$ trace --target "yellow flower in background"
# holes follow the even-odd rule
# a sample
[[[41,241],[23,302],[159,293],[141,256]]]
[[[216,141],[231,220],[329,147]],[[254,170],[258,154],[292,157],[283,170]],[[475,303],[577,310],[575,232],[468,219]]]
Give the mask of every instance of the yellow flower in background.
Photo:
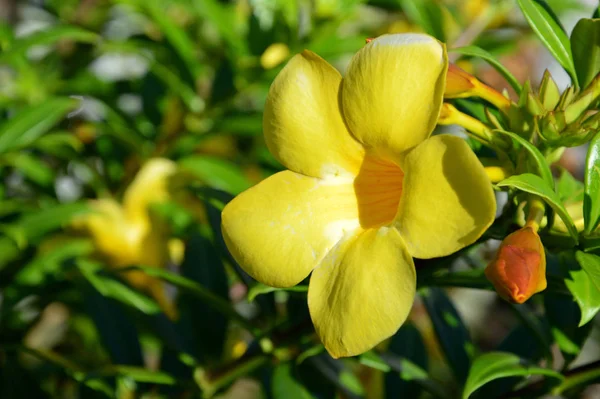
[[[274,43],[269,46],[263,53],[260,58],[260,62],[261,66],[265,69],[270,69],[274,68],[279,65],[287,59],[290,53],[288,46],[284,43]]]
[[[482,166],[465,142],[454,136],[440,135],[429,138],[440,112],[448,64],[445,47],[430,36],[419,34],[383,35],[371,41],[353,57],[344,79],[331,65],[309,50],[294,56],[276,78],[269,91],[263,121],[266,144],[271,152],[289,170],[277,173],[239,195],[223,209],[222,228],[227,245],[233,256],[248,273],[262,283],[276,287],[289,287],[300,283],[312,272],[308,295],[310,313],[317,332],[327,350],[333,357],[350,356],[364,352],[396,332],[410,311],[416,290],[416,275],[412,257],[431,258],[450,254],[477,240],[494,219],[495,201],[491,185]]]
[[[161,268],[165,267],[170,259],[170,248],[177,248],[175,244],[169,241],[165,225],[150,213],[150,204],[166,201],[169,197],[167,186],[168,178],[176,173],[176,164],[168,159],[155,158],[150,160],[143,166],[125,192],[122,204],[112,199],[101,199],[92,201],[92,209],[95,211],[75,220],[74,227],[85,232],[92,238],[97,253],[109,266],[117,268],[138,265]],[[173,319],[176,314],[173,305],[166,295],[163,282],[140,271],[133,271],[122,274],[132,286],[145,291],[153,296],[167,315]]]

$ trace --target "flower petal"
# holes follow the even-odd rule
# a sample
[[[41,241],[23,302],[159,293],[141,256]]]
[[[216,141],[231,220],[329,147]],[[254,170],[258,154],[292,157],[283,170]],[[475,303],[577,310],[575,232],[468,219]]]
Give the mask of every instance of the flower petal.
[[[413,262],[398,231],[394,228],[383,227],[376,229],[370,229],[340,242],[313,272],[309,285],[308,300],[311,316],[317,332],[329,353],[334,357],[353,356],[368,350],[395,333],[407,317],[414,301],[416,286],[416,274]]]
[[[398,154],[418,144],[429,136],[435,126],[442,102],[448,61],[445,47],[432,37],[422,34],[396,34],[380,36],[366,45],[353,57],[343,81],[342,96],[342,106],[345,119],[352,134],[367,147],[373,148],[384,155]]]
[[[176,172],[176,165],[173,161],[163,158],[153,158],[144,164],[132,182],[128,187],[124,195],[123,201],[123,205],[126,215],[132,221],[148,224],[148,206],[153,203],[164,201],[168,198],[168,178]]]
[[[317,55],[307,50],[293,57],[279,74],[271,86],[266,102],[263,119],[265,141],[271,153],[287,168],[296,172],[315,177],[323,177],[329,174],[353,173],[358,170],[364,149],[349,133],[342,118],[338,100],[341,78],[338,71]]]
[[[284,171],[270,177],[239,195],[224,208],[222,215],[222,230],[228,248],[235,259],[252,277],[265,284],[277,287],[287,287],[295,285],[302,281],[342,237],[346,231],[353,231],[359,227],[358,209],[351,179],[332,178],[328,179],[321,179],[309,177],[290,171]]]
[[[405,174],[403,182],[403,192],[395,223],[407,245],[412,256],[419,258],[430,258],[448,255],[472,243],[479,238],[494,220],[496,207],[495,198],[490,181],[476,156],[462,139],[448,135],[438,135],[425,141],[409,152],[404,161],[403,170]]]

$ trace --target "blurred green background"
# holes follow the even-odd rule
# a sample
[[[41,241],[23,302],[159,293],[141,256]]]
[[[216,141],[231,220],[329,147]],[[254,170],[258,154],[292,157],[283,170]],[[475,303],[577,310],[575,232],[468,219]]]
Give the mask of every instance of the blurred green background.
[[[426,32],[453,47],[475,44],[497,56],[518,79],[539,82],[544,67],[549,67],[560,83],[561,73],[532,35],[514,1],[404,0],[36,0],[26,1],[0,0],[0,398],[171,398],[219,397],[236,398],[379,398],[454,397],[467,376],[454,368],[478,350],[519,346],[542,355],[546,350],[521,331],[517,321],[529,316],[526,310],[515,311],[486,291],[434,289],[415,305],[411,319],[385,347],[397,358],[396,367],[385,375],[366,358],[337,361],[325,354],[312,329],[303,286],[291,291],[275,291],[256,283],[237,266],[225,248],[220,231],[220,209],[235,195],[282,168],[263,145],[262,111],[270,83],[291,55],[310,48],[342,71],[367,38],[394,32]],[[454,55],[451,60],[501,91],[510,87],[484,62]],[[577,15],[591,16],[595,4],[560,0],[549,2],[561,19],[575,22]],[[461,351],[450,355],[435,319],[444,313],[461,325],[454,337],[464,344]],[[561,162],[577,175],[578,157],[566,155]],[[599,352],[595,339],[584,353],[592,357]],[[510,390],[519,380],[493,388],[496,393]],[[482,263],[482,254],[477,253],[469,261]]]

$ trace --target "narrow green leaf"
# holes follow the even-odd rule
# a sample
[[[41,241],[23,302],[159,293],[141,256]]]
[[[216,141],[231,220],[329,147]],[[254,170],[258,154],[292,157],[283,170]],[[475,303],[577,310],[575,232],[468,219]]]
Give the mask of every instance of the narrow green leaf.
[[[581,251],[577,251],[575,256],[580,268],[572,267],[568,270],[569,276],[565,281],[566,286],[573,295],[581,311],[581,318],[578,326],[582,326],[589,322],[597,313],[600,309],[600,257],[587,253]]]
[[[400,3],[409,20],[422,28],[427,33],[442,41],[446,41],[445,35],[443,10],[438,2],[430,0],[400,0]]]
[[[268,286],[261,283],[257,283],[251,287],[248,292],[247,296],[248,302],[253,302],[257,296],[277,291],[300,292],[304,292],[304,293],[308,292],[308,285],[298,285],[293,287],[285,288],[277,288]]]
[[[245,53],[247,51],[243,36],[236,30],[236,26],[231,19],[231,15],[226,5],[216,0],[205,0],[201,1],[196,1],[192,3],[197,14],[210,23],[216,28],[223,39],[234,51],[240,55]]]
[[[164,372],[151,370],[143,367],[139,367],[122,365],[114,365],[95,371],[86,373],[81,376],[81,380],[86,381],[109,376],[121,376],[129,378],[135,381],[166,385],[172,385],[176,383],[176,380],[170,375]]]
[[[79,102],[71,98],[58,97],[44,101],[43,103],[31,106],[22,110],[0,126],[0,154],[13,150],[22,148],[27,146],[49,130],[64,117],[67,113],[75,108]]]
[[[292,373],[292,366],[288,363],[277,365],[275,368],[272,379],[272,393],[274,399],[313,399],[314,397],[304,386],[303,384],[296,379]]]
[[[201,64],[198,59],[196,47],[191,39],[187,34],[185,30],[177,26],[165,11],[163,2],[155,0],[147,0],[142,3],[150,16],[154,21],[160,27],[161,31],[175,50],[187,67],[191,76],[198,79],[201,69]]]
[[[491,381],[501,378],[516,376],[542,375],[550,377],[559,381],[563,381],[563,376],[559,373],[553,370],[524,364],[519,357],[511,353],[495,352],[491,352],[482,355],[475,359],[472,366],[463,391],[462,399],[467,399],[479,388]]]
[[[165,281],[176,286],[181,289],[194,295],[201,299],[210,306],[224,314],[228,318],[236,321],[253,333],[260,333],[246,319],[235,311],[231,304],[196,282],[187,278],[170,272],[166,270],[152,267],[138,266],[120,269],[117,272],[124,272],[140,270],[151,276],[160,278]]]
[[[497,184],[498,187],[508,187],[515,188],[528,193],[537,195],[543,199],[559,216],[562,219],[575,243],[578,243],[578,233],[570,216],[562,204],[558,195],[548,186],[546,182],[539,177],[529,173],[513,176],[512,176],[502,181]]]
[[[585,231],[588,234],[595,230],[600,222],[600,133],[597,133],[590,143],[587,152],[585,173],[584,180],[584,192],[583,211]]]
[[[194,155],[179,160],[179,165],[182,169],[190,172],[203,182],[214,188],[224,190],[233,194],[237,194],[251,186],[250,182],[239,168],[235,165],[229,162],[219,158],[208,156]]]
[[[567,365],[577,357],[581,351],[584,342],[587,338],[591,330],[592,325],[589,323],[581,327],[579,325],[581,318],[581,312],[577,304],[569,297],[547,293],[543,296],[544,300],[544,307],[546,312],[546,316],[550,325],[552,335],[562,353]]]
[[[151,298],[131,288],[125,284],[109,276],[99,273],[103,268],[101,264],[83,259],[78,259],[78,267],[83,276],[93,285],[96,290],[104,296],[115,299],[120,302],[133,307],[145,314],[157,314],[161,312],[160,306]]]
[[[570,172],[566,169],[561,169],[560,175],[556,183],[556,190],[563,204],[575,202],[579,202],[583,201],[584,197],[584,184],[580,181],[572,176]]]
[[[541,178],[547,183],[549,187],[554,188],[554,179],[551,171],[547,161],[542,153],[531,143],[520,136],[514,133],[502,130],[494,130],[493,132],[509,136],[520,144],[524,148],[527,150],[535,164],[538,173]]]
[[[55,175],[53,170],[40,158],[25,152],[21,152],[17,153],[10,153],[5,155],[4,159],[7,164],[13,167],[24,176],[24,177],[42,187],[48,188],[52,186],[55,180]]]
[[[428,368],[428,359],[427,350],[425,346],[420,331],[412,324],[406,322],[391,339],[388,352],[400,357],[408,360],[419,367],[427,373]],[[419,397],[422,387],[414,380],[410,381],[400,378],[400,374],[390,373],[385,376],[385,399],[403,398],[415,398]]]
[[[178,298],[177,303],[180,310],[180,317],[179,322],[182,326],[183,334],[187,334],[189,341],[195,344],[199,359],[204,362],[217,361],[222,358],[229,321],[226,315],[213,308],[192,293],[183,290]],[[184,258],[180,268],[181,275],[203,287],[225,302],[229,302],[229,291],[226,272],[218,251],[210,239],[203,235],[198,231],[193,231],[186,243]],[[208,324],[211,328],[205,328]]]
[[[447,360],[452,370],[458,381],[465,382],[471,363],[471,358],[475,349],[471,341],[468,330],[467,330],[454,306],[444,291],[439,288],[428,288],[421,291],[422,298],[433,325],[435,333],[441,346]]]
[[[485,50],[479,47],[471,45],[472,46],[468,46],[457,48],[449,49],[448,52],[455,52],[463,55],[480,58],[488,62],[496,71],[502,75],[515,91],[519,95],[521,94],[522,88],[518,81],[505,66],[500,63],[494,56]]]
[[[519,6],[530,26],[550,52],[569,74],[571,77],[575,86],[578,86],[577,75],[576,75],[571,52],[571,47],[569,39],[560,24],[551,13],[546,3],[542,0],[518,0]]]
[[[580,19],[572,31],[570,39],[574,64],[578,79],[582,88],[586,88],[597,74],[600,72],[600,19]]]
[[[85,203],[69,203],[67,204],[62,204],[50,207],[33,212],[29,212],[19,219],[12,225],[12,229],[19,234],[21,239],[28,241],[34,241],[42,237],[46,234],[52,231],[60,228],[66,225],[75,217],[90,211],[89,205]]]
[[[4,62],[17,54],[22,54],[33,46],[48,45],[54,44],[60,40],[68,40],[86,43],[94,43],[98,41],[100,36],[95,33],[76,26],[64,25],[58,25],[16,40],[4,51],[0,55],[0,62]]]

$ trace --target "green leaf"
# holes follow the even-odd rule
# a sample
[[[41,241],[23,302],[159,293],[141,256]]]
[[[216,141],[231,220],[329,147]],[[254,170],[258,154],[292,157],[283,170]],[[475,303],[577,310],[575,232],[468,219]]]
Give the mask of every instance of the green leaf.
[[[92,319],[103,347],[109,354],[113,364],[118,364],[135,365],[140,366],[144,364],[142,353],[137,330],[131,317],[120,304],[118,301],[104,296],[95,289],[89,282],[82,280],[79,289],[83,298],[85,313]]]
[[[391,339],[388,352],[400,357],[408,360],[416,365],[426,372],[428,368],[428,358],[426,349],[423,340],[419,331],[413,324],[405,323]],[[385,375],[385,397],[389,399],[406,397],[407,398],[416,398],[420,396],[421,386],[414,381],[410,381],[400,378],[400,374],[390,373]]]
[[[588,234],[595,230],[600,222],[600,133],[597,133],[590,143],[587,152],[585,173],[584,180],[584,196],[583,211],[585,231]]]
[[[575,257],[581,268],[577,268],[571,265],[568,271],[569,276],[565,281],[566,286],[573,295],[581,311],[581,318],[579,322],[579,326],[583,326],[591,320],[600,309],[600,257],[580,251],[576,251]]]
[[[203,182],[212,187],[227,191],[233,194],[237,194],[248,188],[252,185],[240,169],[235,165],[222,159],[210,156],[194,155],[179,160],[178,162],[181,169],[188,171],[194,175]]]
[[[39,137],[36,141],[31,144],[31,148],[36,149],[44,153],[69,160],[77,153],[83,149],[83,144],[72,132],[52,132]]]
[[[588,86],[593,79],[600,71],[600,19],[580,19],[572,31],[570,39],[575,70],[581,87],[584,88]]]
[[[244,54],[247,50],[243,37],[236,29],[236,25],[231,18],[232,13],[228,10],[226,5],[216,0],[204,0],[202,1],[195,1],[192,3],[197,14],[203,19],[204,19],[213,25],[227,44],[239,55]]]
[[[438,2],[430,0],[399,0],[403,11],[407,16],[410,21],[418,25],[427,33],[442,41],[446,41],[445,35],[444,16],[442,8]]]
[[[188,68],[189,72],[194,79],[198,78],[200,74],[202,65],[199,61],[195,44],[188,36],[185,30],[176,25],[166,12],[163,2],[155,0],[147,0],[142,3],[150,16],[159,27],[171,46],[174,48],[178,55]]]
[[[590,332],[592,327],[591,323],[587,323],[585,326],[579,327],[579,323],[581,319],[581,312],[577,304],[570,298],[565,296],[547,293],[543,297],[546,316],[550,325],[552,335],[562,353],[567,365],[577,357],[581,352],[582,347]]]
[[[80,102],[71,98],[58,97],[46,100],[43,103],[27,107],[16,114],[0,126],[0,154],[13,150],[22,148],[28,146],[38,138],[49,130],[64,117],[67,113],[75,108]]]
[[[279,288],[271,287],[261,283],[255,283],[249,290],[247,296],[248,302],[253,302],[257,296],[274,292],[278,291],[297,292],[304,293],[308,292],[308,285],[298,285],[293,287],[283,288]]]
[[[176,383],[176,380],[170,375],[164,372],[151,370],[143,367],[139,367],[122,365],[114,365],[95,371],[86,373],[80,378],[85,381],[111,376],[120,376],[129,378],[135,381],[165,385],[172,385]]]
[[[206,362],[219,360],[222,356],[228,325],[228,319],[216,309],[212,308],[204,301],[188,291],[182,291],[177,301],[180,311],[180,323],[184,332],[188,334],[189,341],[197,344],[198,356],[200,360]],[[197,231],[192,233],[190,238],[186,242],[184,258],[180,268],[181,275],[203,287],[225,302],[229,302],[229,291],[227,277],[224,266],[217,250],[211,241]],[[205,328],[208,324],[211,328]]]
[[[559,216],[562,219],[575,243],[578,243],[578,233],[570,216],[562,204],[558,195],[548,186],[546,182],[539,177],[529,173],[513,176],[512,176],[502,181],[497,184],[498,187],[508,187],[515,188],[528,193],[537,195],[543,199]]]
[[[68,204],[62,204],[51,207],[27,214],[17,221],[16,226],[19,230],[23,231],[24,235],[31,240],[41,237],[51,231],[59,228],[69,223],[75,217],[90,211],[88,203],[70,203]]]
[[[547,161],[542,153],[531,143],[520,136],[514,133],[502,130],[494,130],[493,132],[509,136],[510,137],[519,143],[522,147],[526,149],[531,156],[532,161],[533,160],[539,175],[548,185],[550,187],[554,188],[554,179],[551,171]]]
[[[52,275],[59,280],[59,275],[63,272],[64,262],[79,256],[83,256],[91,254],[94,249],[92,242],[87,239],[80,239],[70,238],[64,242],[58,242],[51,248],[37,254],[34,260],[24,266],[15,277],[15,282],[22,285],[27,285],[34,286],[43,284],[45,279]]]
[[[519,6],[530,26],[550,52],[569,74],[571,77],[575,86],[578,86],[577,75],[576,75],[571,52],[571,47],[569,39],[557,19],[556,19],[547,5],[543,0],[518,0]]]
[[[161,312],[160,306],[152,299],[121,282],[116,280],[110,276],[104,275],[101,272],[103,268],[101,264],[83,259],[78,259],[78,268],[82,274],[99,293],[106,297],[114,299],[122,303],[135,308],[145,314],[157,314]]]
[[[518,81],[505,66],[500,63],[494,56],[485,50],[479,47],[470,45],[458,48],[449,49],[448,52],[455,52],[463,55],[480,58],[488,62],[497,72],[501,74],[515,91],[519,95],[521,94],[522,88]]]
[[[407,387],[413,387],[414,384],[433,395],[433,397],[446,399],[451,397],[437,381],[429,377],[428,372],[407,358],[399,357],[390,353],[379,355],[373,352],[368,352],[365,357],[361,357],[361,363],[373,368],[384,371],[387,373],[390,369],[398,373],[400,380],[408,384]],[[398,390],[394,389],[390,390],[386,382],[386,398],[393,398],[406,397],[408,398],[419,397],[410,395],[419,392],[415,390]],[[394,393],[400,393],[402,396],[395,396]],[[386,379],[390,376],[393,374],[387,374]]]
[[[7,164],[13,167],[29,180],[42,187],[48,188],[52,187],[55,180],[55,175],[53,170],[40,158],[24,152],[20,152],[18,153],[10,153],[5,155],[4,159]]]
[[[463,382],[466,380],[471,362],[475,349],[471,341],[468,330],[467,330],[454,306],[444,291],[439,288],[428,288],[421,291],[422,298],[433,325],[434,330],[446,358],[452,370],[458,381]]]
[[[139,270],[143,271],[150,276],[157,277],[179,288],[184,291],[194,295],[201,299],[208,305],[222,313],[228,318],[236,321],[253,333],[258,333],[250,323],[233,308],[229,302],[216,295],[212,292],[200,284],[188,278],[170,272],[166,270],[152,267],[140,266],[119,269],[118,272],[125,272]]]
[[[14,41],[7,49],[0,54],[0,62],[4,62],[18,54],[23,54],[30,48],[34,46],[49,45],[53,44],[61,40],[68,40],[86,43],[93,43],[97,42],[100,36],[93,32],[75,26],[65,25],[52,27]]]
[[[570,172],[566,169],[562,168],[558,179],[556,183],[556,190],[563,204],[575,202],[583,201],[584,197],[584,184],[580,181],[572,176]]]
[[[490,352],[477,357],[474,361],[464,388],[462,398],[467,399],[479,388],[491,381],[501,378],[516,376],[543,375],[562,381],[564,377],[559,373],[553,370],[524,364],[520,358],[514,354],[501,352]]]
[[[304,385],[295,378],[292,373],[292,366],[288,363],[277,365],[275,368],[272,379],[272,393],[274,399],[313,399],[314,397],[304,386]]]

